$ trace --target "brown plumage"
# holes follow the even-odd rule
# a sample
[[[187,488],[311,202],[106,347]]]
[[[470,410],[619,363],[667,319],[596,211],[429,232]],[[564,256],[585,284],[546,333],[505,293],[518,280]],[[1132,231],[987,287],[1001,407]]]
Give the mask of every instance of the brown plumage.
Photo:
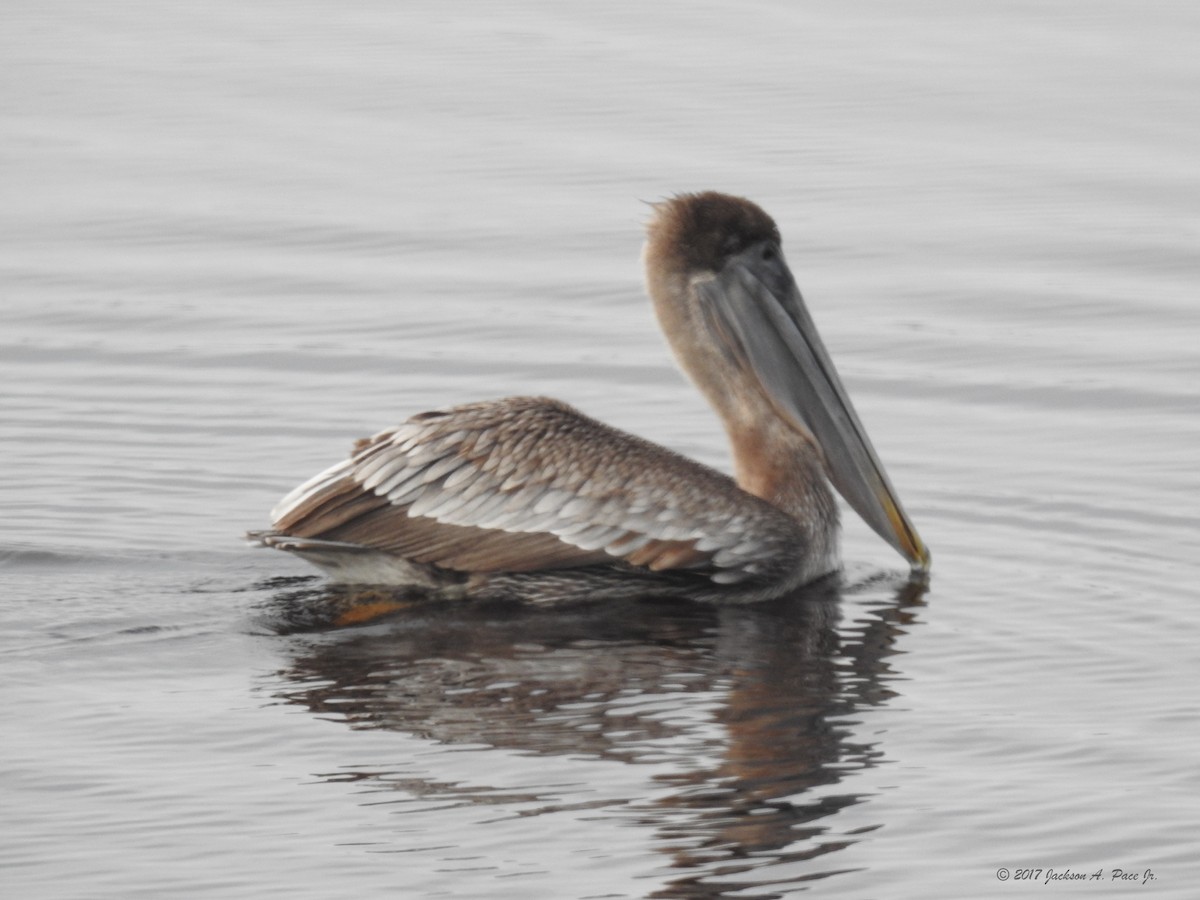
[[[352,456],[293,491],[274,509],[274,530],[253,535],[259,542],[304,556],[344,582],[405,584],[451,597],[504,597],[546,602],[614,595],[671,594],[740,601],[769,598],[835,569],[837,512],[825,474],[824,420],[805,421],[793,394],[804,395],[804,377],[835,382],[813,404],[849,404],[834,374],[810,367],[808,374],[787,372],[794,355],[812,351],[795,336],[817,342],[781,254],[777,226],[760,208],[741,198],[709,193],[681,196],[656,206],[645,254],[649,293],[678,360],[722,417],[733,447],[737,481],[671,451],[593,420],[563,403],[545,398],[515,397],[424,413],[356,444]],[[879,470],[879,479],[867,471],[865,493],[847,495],[852,504],[871,506],[870,494],[878,489],[912,535],[891,539],[917,566],[928,558]],[[865,434],[850,430],[851,455],[866,472],[875,456],[858,457]]]

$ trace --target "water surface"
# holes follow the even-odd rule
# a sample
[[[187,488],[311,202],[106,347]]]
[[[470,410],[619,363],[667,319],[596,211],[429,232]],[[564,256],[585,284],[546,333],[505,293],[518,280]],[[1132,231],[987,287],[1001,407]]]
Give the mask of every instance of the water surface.
[[[0,500],[0,694],[3,698],[1,869],[7,890],[25,897],[781,897],[1004,897],[1048,890],[1180,898],[1195,894],[1200,777],[1195,773],[1198,526],[1200,203],[1200,15],[1193,6],[898,3],[610,4],[589,9],[530,1],[498,7],[213,3],[189,12],[149,2],[12,4],[0,40]],[[928,591],[906,585],[900,561],[859,522],[847,521],[844,577],[768,606],[723,611],[686,604],[624,604],[560,612],[413,607],[357,628],[332,626],[343,601],[296,560],[240,545],[284,491],[345,454],[350,441],[436,405],[518,393],[548,394],[718,467],[727,457],[715,419],[672,367],[639,285],[641,201],[707,187],[749,195],[779,219],[790,263],[882,457],[935,557]],[[1042,884],[1050,870],[1103,876],[1086,884]],[[1037,882],[998,879],[1000,870],[1042,869]],[[1115,869],[1155,876],[1144,885],[1113,880]]]

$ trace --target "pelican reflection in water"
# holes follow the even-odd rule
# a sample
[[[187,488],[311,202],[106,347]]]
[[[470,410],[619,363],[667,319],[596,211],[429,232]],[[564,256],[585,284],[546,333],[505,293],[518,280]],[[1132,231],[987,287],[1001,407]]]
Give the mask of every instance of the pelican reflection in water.
[[[655,205],[645,250],[646,281],[658,318],[677,360],[722,419],[731,443],[735,478],[592,419],[555,399],[514,397],[425,412],[357,444],[351,456],[289,493],[273,510],[273,530],[252,534],[261,543],[300,555],[342,583],[402,585],[449,598],[514,599],[545,603],[593,598],[678,595],[719,602],[752,602],[776,597],[838,569],[838,512],[830,483],[859,515],[920,573],[929,565],[929,553],[900,504],[812,322],[781,251],[778,227],[761,208],[742,198],[710,192],[677,196]]]

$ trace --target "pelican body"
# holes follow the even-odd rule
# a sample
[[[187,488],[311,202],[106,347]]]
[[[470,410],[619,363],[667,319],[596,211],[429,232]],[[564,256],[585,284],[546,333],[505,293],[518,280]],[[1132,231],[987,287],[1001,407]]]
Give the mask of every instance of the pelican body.
[[[761,208],[742,198],[709,192],[679,196],[655,205],[644,254],[647,290],[677,361],[716,411],[730,437],[734,478],[630,434],[611,428],[554,399],[515,397],[425,412],[356,444],[351,456],[290,492],[273,510],[273,530],[251,534],[260,543],[300,555],[343,583],[400,585],[449,598],[512,599],[545,603],[619,596],[687,596],[708,601],[753,602],[779,596],[838,569],[838,511],[831,484],[869,525],[905,557],[916,572],[926,570],[930,556],[897,497],[826,352],[782,254],[778,226]]]

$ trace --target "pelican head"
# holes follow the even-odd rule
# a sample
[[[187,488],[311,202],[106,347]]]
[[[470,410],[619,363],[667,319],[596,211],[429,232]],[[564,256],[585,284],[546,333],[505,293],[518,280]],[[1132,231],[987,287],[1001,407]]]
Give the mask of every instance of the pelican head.
[[[782,252],[779,229],[768,214],[746,199],[713,192],[682,195],[655,205],[645,251],[647,286],[660,322],[678,362],[720,415],[733,442],[739,485],[768,500],[788,482],[809,477],[800,460],[817,458],[829,481],[853,509],[918,572],[927,570],[931,557],[894,490],[822,342]]]

